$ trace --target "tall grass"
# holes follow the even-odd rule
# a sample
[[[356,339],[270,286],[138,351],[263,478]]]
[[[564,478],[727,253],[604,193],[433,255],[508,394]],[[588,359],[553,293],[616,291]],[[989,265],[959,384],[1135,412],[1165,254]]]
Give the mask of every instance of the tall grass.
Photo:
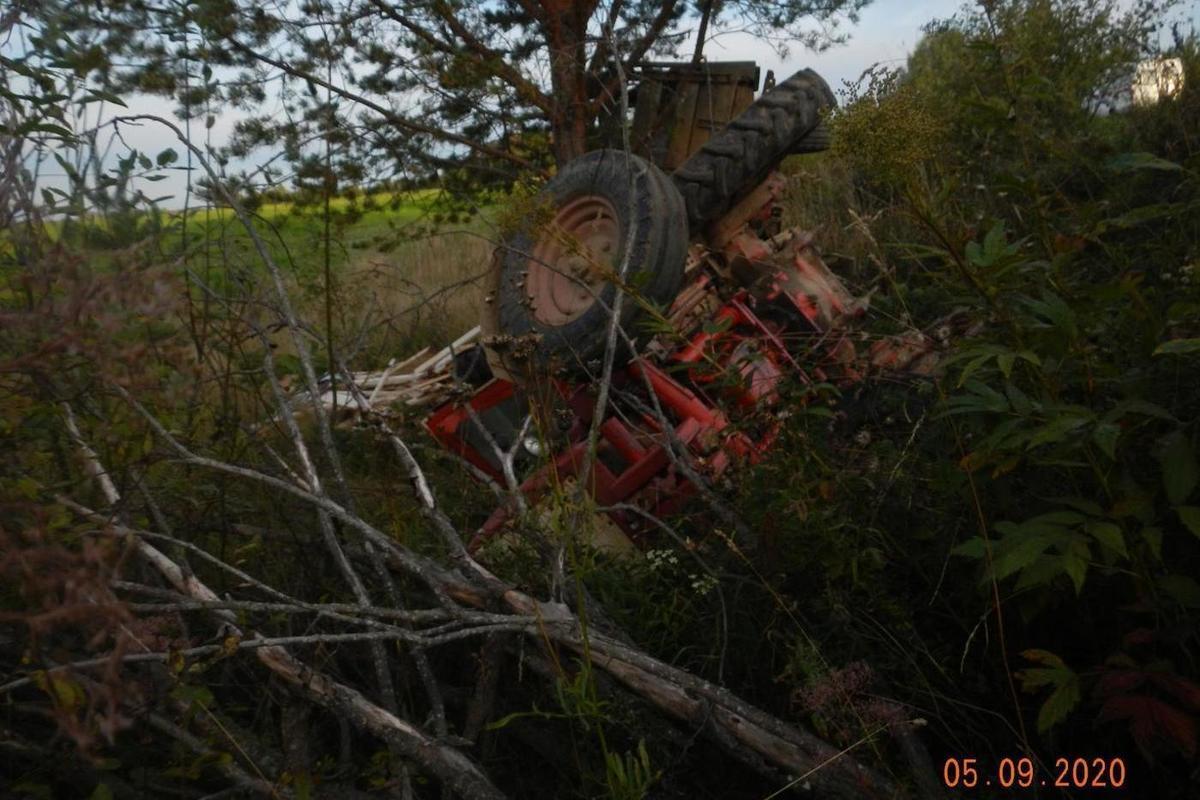
[[[390,357],[402,358],[425,345],[440,345],[478,323],[483,298],[482,279],[488,267],[493,242],[478,230],[454,230],[402,242],[389,252],[369,251],[355,252],[339,271],[336,290],[338,335],[347,349],[363,367],[385,363]]]
[[[483,295],[480,282],[487,269],[496,234],[485,212],[468,221],[451,223],[434,211],[438,198],[432,190],[354,198],[334,198],[329,207],[333,222],[327,237],[321,209],[285,200],[254,205],[254,221],[271,255],[284,272],[301,317],[323,330],[327,293],[332,301],[332,339],[341,358],[357,369],[381,368],[392,357],[401,359],[425,346],[441,346],[478,322]],[[156,263],[179,276],[185,301],[177,313],[195,337],[206,335],[195,321],[209,319],[223,303],[250,288],[265,287],[266,275],[251,238],[229,208],[201,207],[184,212],[139,212],[121,220],[105,214],[47,222],[49,238],[87,251],[92,266],[107,271],[105,264],[122,264],[134,247],[145,261]],[[289,368],[293,345],[277,331],[270,336],[283,367]],[[328,246],[331,271],[327,287],[323,269]]]

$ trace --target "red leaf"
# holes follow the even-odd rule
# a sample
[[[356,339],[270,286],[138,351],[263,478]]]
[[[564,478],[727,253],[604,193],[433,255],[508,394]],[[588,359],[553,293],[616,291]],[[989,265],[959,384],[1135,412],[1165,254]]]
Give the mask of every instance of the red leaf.
[[[1123,695],[1143,684],[1148,674],[1139,670],[1106,670],[1099,679],[1096,686],[1096,694],[1101,697],[1110,697],[1114,695]]]
[[[1150,679],[1157,685],[1170,693],[1185,706],[1195,711],[1200,711],[1200,686],[1178,675],[1171,673],[1150,673]]]
[[[1128,648],[1139,645],[1152,643],[1157,637],[1154,631],[1145,627],[1132,630],[1125,634],[1123,638],[1124,646]]]
[[[1196,721],[1193,717],[1155,698],[1143,695],[1126,695],[1110,698],[1101,708],[1098,718],[1101,722],[1128,718],[1131,733],[1138,745],[1148,750],[1155,739],[1165,740],[1190,757],[1195,756],[1197,745]]]

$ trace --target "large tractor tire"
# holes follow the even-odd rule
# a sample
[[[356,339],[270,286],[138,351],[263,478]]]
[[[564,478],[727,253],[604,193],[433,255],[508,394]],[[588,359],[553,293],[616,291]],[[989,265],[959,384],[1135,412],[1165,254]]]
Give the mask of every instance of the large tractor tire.
[[[636,287],[639,294],[657,304],[668,305],[679,291],[688,244],[686,216],[681,194],[665,173],[642,158],[616,150],[597,150],[567,163],[546,185],[535,204],[553,210],[551,223],[513,235],[499,247],[499,281],[495,295],[497,332],[512,337],[540,334],[530,355],[538,367],[582,367],[603,354],[612,307],[619,289],[614,279],[626,258],[625,283]],[[641,308],[635,298],[626,296],[622,302],[620,324],[630,333]]]
[[[766,92],[674,171],[673,178],[684,198],[690,230],[696,234],[724,214],[740,199],[755,188],[784,157],[793,152],[811,152],[828,147],[828,132],[821,124],[821,111],[836,105],[836,99],[825,81],[813,71],[805,69]]]
[[[822,120],[820,123],[794,145],[791,152],[795,154],[806,154],[827,151],[832,145],[832,133],[826,120]]]

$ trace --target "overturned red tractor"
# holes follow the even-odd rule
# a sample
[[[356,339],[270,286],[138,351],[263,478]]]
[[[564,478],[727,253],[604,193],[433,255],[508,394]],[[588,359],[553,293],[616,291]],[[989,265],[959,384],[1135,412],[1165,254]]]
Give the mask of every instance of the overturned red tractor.
[[[935,342],[919,333],[877,342],[862,352],[853,327],[867,305],[851,295],[821,259],[808,233],[781,225],[784,178],[775,170],[789,154],[820,151],[829,145],[823,114],[836,103],[826,83],[812,71],[803,70],[754,98],[759,74],[753,64],[647,65],[639,72],[630,150],[596,150],[564,166],[544,187],[525,224],[497,247],[482,324],[442,352],[362,379],[360,385],[374,400],[436,403],[424,424],[437,441],[463,458],[477,476],[509,488],[513,500],[497,509],[479,531],[473,547],[500,533],[522,503],[533,507],[545,493],[580,480],[611,524],[595,535],[600,545],[627,549],[643,540],[650,520],[676,511],[696,490],[696,481],[718,481],[735,465],[755,461],[771,446],[787,413],[781,389],[789,383],[852,383],[880,370],[929,371],[935,357]]]

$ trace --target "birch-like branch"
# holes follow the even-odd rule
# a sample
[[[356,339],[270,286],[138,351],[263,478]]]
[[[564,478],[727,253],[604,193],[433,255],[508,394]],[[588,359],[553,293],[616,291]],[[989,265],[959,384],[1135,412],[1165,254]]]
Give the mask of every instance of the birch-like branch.
[[[216,609],[212,613],[228,633],[242,642],[260,642],[252,650],[260,662],[286,683],[305,697],[380,739],[433,774],[446,786],[464,797],[474,800],[499,800],[504,797],[477,765],[462,753],[428,736],[419,728],[369,700],[355,689],[333,679],[291,655],[283,645],[273,642],[252,630],[244,631],[236,624],[236,618],[230,610]],[[194,575],[187,574],[167,556],[143,539],[136,538],[138,554],[180,593],[203,602],[220,602],[220,597]],[[114,505],[120,502],[120,497],[98,458],[80,434],[69,406],[65,406],[68,429],[74,442],[84,457],[89,473],[96,478],[108,500]]]

